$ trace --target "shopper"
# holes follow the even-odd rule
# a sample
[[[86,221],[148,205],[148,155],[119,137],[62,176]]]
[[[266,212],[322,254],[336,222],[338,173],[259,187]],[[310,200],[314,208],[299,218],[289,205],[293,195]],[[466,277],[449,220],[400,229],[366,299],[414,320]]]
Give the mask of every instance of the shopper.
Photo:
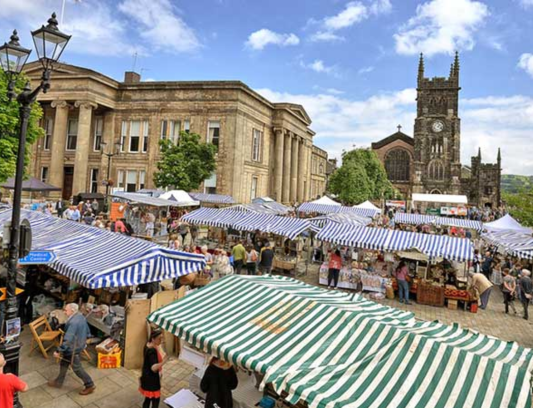
[[[513,301],[516,295],[516,281],[514,277],[510,273],[509,268],[504,268],[503,273],[502,292],[504,297],[505,309],[505,313],[508,314],[510,306],[515,314],[517,314],[517,312]]]
[[[171,234],[169,239],[168,246],[171,249],[177,250],[180,249],[180,242],[178,238],[177,234]]]
[[[519,281],[520,293],[521,297],[520,299],[524,310],[524,314],[523,318],[528,321],[528,310],[529,304],[533,296],[533,286],[531,278],[531,273],[528,269],[523,269],[521,273],[521,277]]]
[[[243,245],[241,240],[239,240],[237,244],[233,247],[232,252],[234,268],[235,268],[235,273],[239,275],[240,274],[245,261],[246,261],[246,251]]]
[[[256,273],[256,268],[257,264],[258,256],[257,252],[252,245],[249,245],[246,249],[246,261],[247,259],[246,268],[249,275],[255,275]]]
[[[13,408],[14,404],[14,397],[16,392],[25,392],[28,390],[28,386],[25,382],[21,380],[15,375],[10,373],[6,374],[2,373],[6,363],[3,353],[0,353],[0,407],[5,408]]]
[[[272,268],[274,259],[274,252],[269,242],[265,241],[262,250],[261,248],[259,263],[259,268],[260,274],[269,274],[272,272]]]
[[[65,306],[65,312],[68,318],[65,328],[65,333],[62,344],[54,354],[54,357],[60,358],[60,371],[58,377],[54,380],[49,380],[48,385],[55,388],[61,388],[64,382],[69,367],[72,366],[73,372],[84,382],[84,389],[78,393],[81,395],[87,395],[92,393],[96,388],[93,381],[84,369],[81,363],[80,353],[86,348],[86,343],[89,332],[89,328],[86,319],[82,314],[78,312],[78,305],[74,303],[70,303]]]
[[[168,357],[161,347],[163,336],[162,330],[153,330],[150,335],[149,340],[144,348],[144,357],[141,376],[140,379],[140,386],[139,391],[145,397],[142,408],[158,408],[159,406],[161,394],[161,385],[162,369],[168,360]]]
[[[480,295],[481,303],[480,308],[484,310],[487,307],[489,300],[493,284],[489,280],[484,273],[479,273],[469,272],[469,276],[471,277],[471,287],[476,289]]]
[[[493,258],[490,251],[485,252],[485,257],[481,266],[481,270],[483,274],[489,281],[492,275],[492,268]]]
[[[328,265],[328,288],[336,288],[338,284],[340,270],[342,266],[342,261],[340,251],[339,249],[336,249],[334,253],[330,253],[330,257]],[[332,285],[333,282],[333,287]]]
[[[94,214],[98,214],[99,208],[99,204],[97,200],[98,199],[93,199],[93,202],[91,204],[91,208],[94,213]]]
[[[232,390],[236,389],[238,384],[238,380],[235,369],[232,365],[215,357],[213,357],[205,372],[200,384],[200,388],[206,395],[205,404],[205,408],[233,408],[233,403]]]
[[[410,305],[409,299],[409,295],[408,268],[405,262],[402,260],[398,265],[395,271],[395,276],[398,284],[399,298],[399,303],[405,303],[406,305]]]

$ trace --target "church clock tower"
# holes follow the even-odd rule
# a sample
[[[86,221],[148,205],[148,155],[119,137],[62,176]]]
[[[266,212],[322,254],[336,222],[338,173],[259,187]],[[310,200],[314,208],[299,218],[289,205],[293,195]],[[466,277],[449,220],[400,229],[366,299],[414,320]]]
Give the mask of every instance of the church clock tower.
[[[454,62],[451,66],[449,78],[440,77],[428,78],[424,77],[424,59],[421,53],[418,71],[417,92],[417,115],[414,126],[414,171],[413,193],[454,194],[461,194],[460,131],[460,121],[458,113],[459,85],[459,57],[456,53]]]

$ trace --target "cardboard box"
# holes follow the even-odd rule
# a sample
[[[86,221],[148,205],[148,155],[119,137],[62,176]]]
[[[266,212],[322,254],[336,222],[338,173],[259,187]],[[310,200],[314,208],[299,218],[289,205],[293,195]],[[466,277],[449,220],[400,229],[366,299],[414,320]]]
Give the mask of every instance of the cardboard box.
[[[457,310],[458,306],[458,301],[456,300],[449,299],[447,300],[448,304],[448,309],[455,310]]]

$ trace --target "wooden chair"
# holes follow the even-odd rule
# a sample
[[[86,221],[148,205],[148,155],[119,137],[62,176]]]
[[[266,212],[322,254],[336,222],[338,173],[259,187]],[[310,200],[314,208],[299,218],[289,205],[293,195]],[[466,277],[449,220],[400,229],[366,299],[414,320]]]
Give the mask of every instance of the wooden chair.
[[[44,357],[48,359],[48,350],[53,347],[57,347],[61,344],[63,332],[59,330],[55,331],[52,330],[50,324],[45,316],[42,316],[30,323],[29,326],[33,336],[32,338],[30,355],[38,347],[42,353]],[[51,342],[46,348],[44,344],[46,342]]]

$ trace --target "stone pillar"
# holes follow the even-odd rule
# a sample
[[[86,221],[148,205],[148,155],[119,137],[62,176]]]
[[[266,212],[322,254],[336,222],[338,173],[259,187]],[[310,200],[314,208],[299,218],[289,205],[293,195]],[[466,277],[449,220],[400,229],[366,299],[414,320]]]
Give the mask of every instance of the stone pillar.
[[[282,129],[276,128],[274,131],[276,136],[275,137],[275,182],[274,184],[275,200],[281,203],[283,194],[283,173],[284,139],[284,134]]]
[[[305,178],[304,195],[304,201],[309,201],[311,197],[310,198],[310,193],[311,185],[310,187],[311,179],[311,154],[312,154],[310,146],[306,140],[303,144],[304,156],[304,164],[303,166],[305,170],[305,174],[306,180]]]
[[[64,166],[64,156],[66,145],[66,140],[68,121],[68,114],[69,108],[66,101],[53,101],[51,104],[52,108],[55,108],[55,115],[52,139],[51,152],[51,157],[49,173],[49,183],[54,186],[61,188],[63,188]],[[62,193],[58,192],[57,196],[60,197]],[[54,191],[53,196],[57,194]]]
[[[291,140],[291,135],[288,131],[284,136],[284,150],[283,173],[283,186],[282,203],[290,203],[290,195],[291,173],[291,149],[292,145]]]
[[[119,151],[114,143],[120,142],[120,135],[116,139],[115,130],[116,129],[115,122],[115,111],[108,111],[104,114],[103,137],[102,141],[107,144],[103,147],[104,152],[115,152]],[[102,153],[100,161],[100,168],[98,192],[105,194],[106,188],[102,181],[110,179],[114,181],[115,188],[117,184],[116,175],[112,170],[114,166],[113,160],[111,163],[111,169],[108,169],[108,158]]]
[[[298,179],[298,175],[299,143],[299,139],[295,134],[292,140],[292,147],[291,170],[291,182],[290,201],[293,203],[297,201]]]
[[[77,101],[74,106],[79,109],[78,130],[74,166],[73,191],[73,195],[88,191],[87,179],[88,177],[88,157],[90,152],[92,112],[97,106],[96,104],[84,101]]]
[[[298,156],[298,169],[297,192],[297,199],[300,204],[306,201],[304,190],[305,182],[306,178],[305,155],[305,142],[303,138],[299,143]]]

